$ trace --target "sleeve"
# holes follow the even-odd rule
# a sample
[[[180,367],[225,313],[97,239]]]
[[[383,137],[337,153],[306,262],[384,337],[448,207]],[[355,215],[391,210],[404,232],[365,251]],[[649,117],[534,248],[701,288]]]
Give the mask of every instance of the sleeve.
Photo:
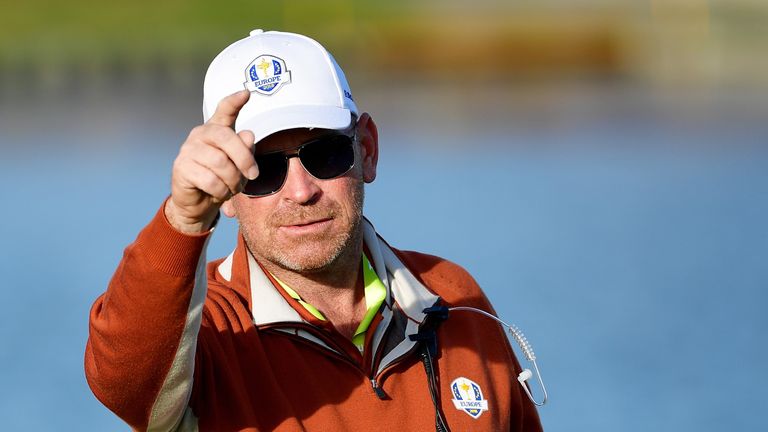
[[[102,403],[137,430],[171,430],[180,422],[185,412],[192,389],[195,351],[207,286],[205,268],[205,250],[210,234],[190,235],[176,231],[165,219],[163,205],[153,219],[140,233],[134,243],[126,248],[124,255],[105,292],[94,302],[89,319],[89,335],[85,352],[85,371],[87,380],[94,394]]]

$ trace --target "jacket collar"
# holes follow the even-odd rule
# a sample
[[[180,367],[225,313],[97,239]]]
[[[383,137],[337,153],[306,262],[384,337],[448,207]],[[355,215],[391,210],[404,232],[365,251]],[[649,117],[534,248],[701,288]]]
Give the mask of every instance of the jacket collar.
[[[440,299],[420,282],[398,257],[395,252],[376,232],[371,222],[363,217],[362,226],[365,246],[370,255],[369,260],[380,279],[387,289],[387,295],[382,312],[382,320],[371,337],[372,349],[376,352],[383,341],[387,347],[382,354],[381,369],[410,350],[414,344],[406,335],[416,333],[426,317],[423,310],[437,303]],[[236,249],[217,267],[218,277],[248,300],[254,323],[258,327],[277,325],[283,328],[301,324],[303,328],[307,323],[276,289],[249,251],[241,234]],[[289,331],[316,343],[320,342],[307,332]],[[386,328],[395,323],[398,331],[388,335],[386,341],[383,340]],[[323,342],[318,344],[327,347]]]

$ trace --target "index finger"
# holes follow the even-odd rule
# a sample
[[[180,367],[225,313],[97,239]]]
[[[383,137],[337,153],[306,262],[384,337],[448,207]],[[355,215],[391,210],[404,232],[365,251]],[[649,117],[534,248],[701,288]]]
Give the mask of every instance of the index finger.
[[[210,118],[207,123],[217,124],[228,127],[233,127],[238,114],[242,107],[246,104],[250,97],[250,92],[247,90],[242,90],[225,97],[218,104],[216,110]]]

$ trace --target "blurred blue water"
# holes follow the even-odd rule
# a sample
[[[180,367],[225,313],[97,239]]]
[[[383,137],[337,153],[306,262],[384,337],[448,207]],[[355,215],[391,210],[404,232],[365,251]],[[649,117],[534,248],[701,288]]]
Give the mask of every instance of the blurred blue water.
[[[766,426],[761,414],[768,408],[768,350],[765,343],[768,272],[768,151],[727,149],[701,151],[638,147],[510,151],[459,149],[440,151],[407,143],[382,151],[378,180],[367,189],[366,212],[381,234],[395,246],[438,254],[464,265],[483,286],[502,317],[519,325],[533,343],[552,399],[540,412],[547,431],[758,430]],[[0,160],[0,176],[6,221],[0,225],[4,310],[0,317],[0,414],[6,430],[128,430],[125,426],[95,400],[85,383],[82,362],[90,304],[103,290],[126,245],[154,213],[168,192],[169,170],[176,149],[166,144],[169,137],[153,136],[144,141],[138,151],[127,142],[116,151],[92,151],[71,142],[43,154],[23,151]],[[234,244],[235,224],[225,221],[212,241],[209,257],[226,255]]]

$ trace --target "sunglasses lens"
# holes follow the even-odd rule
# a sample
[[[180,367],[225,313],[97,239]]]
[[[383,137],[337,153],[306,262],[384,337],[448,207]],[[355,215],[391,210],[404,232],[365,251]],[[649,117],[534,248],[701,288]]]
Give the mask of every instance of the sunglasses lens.
[[[340,176],[350,170],[354,163],[354,152],[352,144],[352,138],[346,135],[332,135],[308,144],[303,147],[300,152],[300,157],[302,164],[310,174],[319,179],[329,179]]]
[[[245,195],[256,196],[260,196],[272,194],[280,189],[284,183],[287,171],[287,161],[282,153],[260,155],[255,158],[259,170],[259,174],[256,179],[248,181],[244,187],[243,192]]]
[[[343,175],[351,169],[354,163],[353,139],[346,135],[332,135],[318,139],[302,146],[299,151],[299,157],[304,168],[313,176],[319,179],[331,179]],[[242,192],[246,195],[253,196],[263,196],[275,193],[283,186],[286,178],[288,163],[287,157],[283,152],[257,155],[255,159],[259,169],[259,176],[255,179],[247,182]]]

